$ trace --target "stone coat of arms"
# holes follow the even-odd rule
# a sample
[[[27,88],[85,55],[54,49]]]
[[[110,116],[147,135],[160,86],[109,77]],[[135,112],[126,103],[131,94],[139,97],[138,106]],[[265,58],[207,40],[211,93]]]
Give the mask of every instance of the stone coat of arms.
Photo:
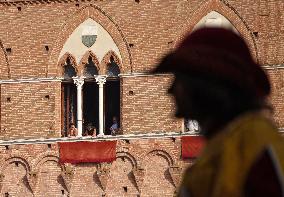
[[[82,33],[82,42],[86,47],[90,48],[96,41],[97,36],[98,32],[97,26],[95,25],[88,25],[84,27]]]

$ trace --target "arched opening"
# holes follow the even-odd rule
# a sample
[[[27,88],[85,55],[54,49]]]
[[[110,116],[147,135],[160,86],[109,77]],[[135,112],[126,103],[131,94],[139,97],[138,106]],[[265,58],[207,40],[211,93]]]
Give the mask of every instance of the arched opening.
[[[74,66],[71,61],[70,57],[67,57],[65,64],[63,66],[63,79],[61,89],[61,94],[62,100],[61,98],[62,112],[62,137],[67,136],[67,133],[70,123],[75,123],[76,126],[77,121],[76,117],[77,111],[77,95],[76,86],[73,81],[72,77],[76,76],[77,75],[76,70]]]
[[[84,67],[83,74],[85,78],[85,82],[83,86],[83,127],[84,125],[83,131],[83,135],[92,135],[94,131],[98,132],[99,124],[99,89],[97,84],[96,83],[95,79],[95,75],[98,75],[98,70],[96,64],[95,66],[95,62],[91,56],[88,57],[88,62],[86,63]]]
[[[105,87],[105,131],[107,135],[113,134],[117,134],[119,133],[120,123],[120,77],[119,79],[120,70],[118,65],[113,56],[110,56],[109,63],[105,66],[107,66],[107,81]],[[117,126],[117,130],[112,132],[112,130]],[[117,123],[115,123],[114,119],[116,119]]]
[[[196,30],[203,27],[218,27],[228,29],[233,31],[238,34],[240,34],[239,33],[232,23],[225,17],[219,13],[215,11],[211,11],[206,15],[194,26],[193,30]],[[199,133],[200,131],[200,127],[197,121],[196,120],[186,119],[184,120],[183,131],[188,132],[193,134],[195,133]]]
[[[204,27],[219,27],[232,30],[233,31],[236,33],[238,33],[238,32],[231,22],[225,17],[219,13],[215,11],[211,11],[205,16],[194,26],[194,30]]]

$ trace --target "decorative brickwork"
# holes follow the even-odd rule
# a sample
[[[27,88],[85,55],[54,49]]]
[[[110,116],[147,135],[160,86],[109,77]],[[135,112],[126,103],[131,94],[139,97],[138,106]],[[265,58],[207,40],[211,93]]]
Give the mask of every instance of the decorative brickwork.
[[[121,72],[123,69],[123,67],[119,58],[115,52],[113,51],[109,51],[103,58],[101,62],[102,74],[106,74],[107,68],[107,66],[110,62],[111,57],[112,57],[114,61],[118,66]]]
[[[283,64],[284,44],[284,1],[254,0],[250,1],[240,0],[178,0],[174,1],[164,0],[56,0],[0,0],[0,92],[1,96],[0,117],[0,140],[29,139],[47,139],[61,136],[63,125],[64,94],[61,79],[68,58],[79,77],[82,73],[90,55],[100,74],[106,74],[107,65],[112,57],[120,70],[120,113],[120,133],[124,135],[152,133],[165,134],[173,132],[177,135],[183,130],[183,120],[174,118],[175,109],[174,99],[166,93],[173,78],[172,75],[151,75],[147,74],[165,54],[175,48],[188,32],[205,16],[212,11],[216,11],[227,19],[245,39],[255,60],[264,65],[272,83],[272,94],[270,100],[274,109],[274,119],[279,129],[284,128],[284,68]],[[11,145],[11,141],[0,147],[0,195],[21,196],[129,196],[172,196],[177,191],[184,169],[193,164],[194,160],[181,161],[180,136],[169,138],[137,139],[118,140],[116,160],[111,163],[84,163],[75,165],[58,163],[58,144],[39,144]],[[118,48],[99,56],[88,48],[86,54],[78,54],[82,59],[78,60],[70,53],[59,56],[69,37],[86,19],[91,19],[104,28]],[[91,92],[97,88],[95,82],[91,82],[93,89],[88,90]],[[97,57],[103,57],[101,63]],[[119,55],[113,51],[119,51]]]
[[[0,156],[5,159],[0,161],[1,172],[0,173],[0,187],[2,187],[1,194],[4,195],[7,191],[10,195],[19,196],[22,191],[27,196],[59,196],[63,194],[73,196],[98,196],[102,195],[113,196],[133,195],[150,196],[158,196],[163,193],[166,196],[172,196],[180,181],[181,172],[189,165],[180,159],[180,142],[179,138],[175,141],[169,138],[162,138],[158,139],[140,139],[132,140],[127,143],[123,140],[118,141],[117,151],[124,149],[126,152],[116,152],[117,159],[111,163],[102,163],[94,164],[90,163],[74,164],[59,164],[58,151],[57,143],[49,145],[45,144],[19,145],[9,146],[8,150],[1,145]]]
[[[85,66],[88,62],[90,56],[94,64],[99,72],[99,74],[101,69],[99,61],[95,54],[91,51],[87,51],[89,52],[86,52],[80,61],[78,68],[79,66],[79,72],[77,72],[81,74],[79,75],[83,75],[83,72],[85,68]]]

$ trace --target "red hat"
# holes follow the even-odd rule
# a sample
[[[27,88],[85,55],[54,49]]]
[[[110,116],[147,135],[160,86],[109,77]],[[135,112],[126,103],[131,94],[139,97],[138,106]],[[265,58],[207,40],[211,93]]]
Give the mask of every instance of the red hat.
[[[238,35],[232,31],[221,28],[203,28],[198,30],[197,30],[187,36],[175,50],[164,57],[160,63],[152,72],[155,73],[168,73],[166,72],[188,74],[192,75],[199,74],[199,76],[210,77],[227,81],[241,88],[248,89],[250,92],[255,93],[255,96],[264,97],[270,94],[270,83],[268,78],[261,66],[254,61],[251,56],[248,48],[244,40]]]

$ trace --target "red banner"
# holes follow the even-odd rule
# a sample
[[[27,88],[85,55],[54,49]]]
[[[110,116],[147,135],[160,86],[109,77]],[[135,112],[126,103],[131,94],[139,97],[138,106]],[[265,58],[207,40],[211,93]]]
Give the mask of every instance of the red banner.
[[[116,158],[116,141],[105,141],[103,142],[60,142],[59,144],[60,158],[60,163],[74,163],[93,162],[97,163],[102,162],[110,162],[115,160]]]
[[[204,137],[198,136],[184,136],[181,138],[182,146],[182,157],[183,159],[192,158],[196,158],[201,152],[205,144],[205,140]]]

